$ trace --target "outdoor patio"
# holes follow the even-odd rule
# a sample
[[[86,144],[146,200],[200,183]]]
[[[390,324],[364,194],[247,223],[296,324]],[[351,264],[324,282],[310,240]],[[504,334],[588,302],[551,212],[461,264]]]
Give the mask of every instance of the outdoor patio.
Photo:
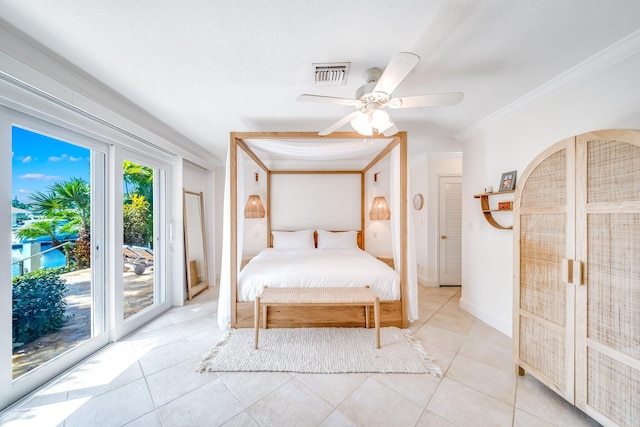
[[[64,274],[61,276],[66,280],[68,288],[66,296],[67,305],[65,314],[67,318],[65,325],[57,332],[42,337],[13,349],[12,364],[13,375],[14,379],[82,343],[91,337],[91,305],[90,270],[86,269]],[[153,267],[148,267],[142,275],[137,275],[131,270],[124,272],[124,318],[126,319],[154,303],[153,286]]]

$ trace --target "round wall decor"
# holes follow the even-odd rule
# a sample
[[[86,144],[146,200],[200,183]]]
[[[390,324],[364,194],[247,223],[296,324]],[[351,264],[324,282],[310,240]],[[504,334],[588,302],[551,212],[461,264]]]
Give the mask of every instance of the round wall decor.
[[[424,200],[422,194],[419,193],[414,196],[413,201],[414,208],[417,210],[421,210],[423,206],[424,202]]]

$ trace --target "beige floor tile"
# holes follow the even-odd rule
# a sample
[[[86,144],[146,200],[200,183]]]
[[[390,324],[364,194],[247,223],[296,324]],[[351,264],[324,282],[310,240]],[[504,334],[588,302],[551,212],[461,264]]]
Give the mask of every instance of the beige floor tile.
[[[518,378],[518,390],[516,400],[516,408],[520,409],[528,413],[555,425],[564,427],[592,426],[598,426],[600,425],[536,379],[530,375],[526,375]]]
[[[509,373],[499,369],[465,357],[461,355],[457,355],[449,368],[446,377],[508,404],[514,407],[517,379],[515,372]]]
[[[467,340],[475,344],[479,344],[488,343],[496,346],[500,346],[510,351],[512,348],[512,339],[499,331],[478,320],[474,324],[467,334]]]
[[[153,374],[146,376],[147,383],[155,405],[159,407],[173,400],[218,378],[216,374],[207,372],[201,373],[196,372],[196,369],[202,359],[198,356],[186,360],[178,364]]]
[[[441,380],[433,375],[429,374],[372,374],[370,378],[384,385],[416,403],[424,408],[432,396],[439,384]]]
[[[460,348],[465,339],[465,335],[458,334],[447,330],[432,326],[428,323],[427,323],[414,333],[414,337],[420,339],[427,350],[431,345],[436,345],[442,348],[444,348],[453,352],[457,352]]]
[[[182,396],[157,409],[163,426],[218,426],[230,420],[245,409],[219,378]]]
[[[217,328],[206,331],[201,332],[187,337],[188,340],[199,353],[203,357],[207,355],[214,346],[218,343],[225,333],[226,332],[221,330]]]
[[[129,342],[121,342],[113,345],[95,355],[68,374],[68,399],[96,396],[135,381],[143,377],[143,373],[138,361],[138,357]]]
[[[182,339],[184,337],[178,328],[172,324],[171,326],[146,332],[136,332],[125,338],[125,341],[129,341],[138,355],[140,357],[154,348],[160,347]]]
[[[474,360],[479,361],[510,373],[515,371],[515,364],[513,360],[511,345],[505,345],[499,341],[497,344],[495,339],[492,340],[488,334],[484,340],[479,336],[469,335],[461,347],[458,353]]]
[[[528,413],[518,409],[515,410],[513,427],[554,427],[555,425]]]
[[[416,427],[456,427],[456,425],[450,422],[444,418],[426,409],[420,419],[416,425]]]
[[[456,317],[451,316],[438,312],[431,317],[427,323],[428,325],[450,331],[458,334],[465,335],[469,332],[475,322],[475,319],[463,319]]]
[[[427,407],[428,410],[440,416],[457,425],[464,426],[511,426],[513,418],[513,407],[445,377]]]
[[[350,374],[298,374],[295,379],[302,383],[333,406],[336,407],[340,404],[350,395],[368,378],[368,374],[358,373]]]
[[[99,426],[103,427],[116,426],[120,426],[137,419],[155,409],[153,403],[145,382],[143,378],[138,380],[103,394],[96,396],[85,402],[65,419],[65,427],[74,427]]]
[[[336,410],[329,415],[318,427],[359,427],[338,411]]]
[[[425,349],[429,355],[433,358],[434,363],[439,366],[443,375],[445,374],[456,355],[456,353],[452,351],[443,348],[436,345],[431,345],[427,347],[425,345]]]
[[[259,425],[247,411],[245,410],[228,421],[223,424],[224,427],[258,427]]]
[[[345,416],[356,425],[365,426],[404,426],[415,425],[422,413],[423,407],[369,377],[346,401],[338,407],[339,412]]]
[[[207,311],[201,313],[201,315],[192,319],[185,320],[181,322],[175,324],[183,335],[186,337],[189,337],[198,333],[209,331],[213,329],[217,328],[217,319],[214,314]]]
[[[130,422],[125,425],[127,427],[162,427],[159,417],[156,411],[154,410]]]
[[[246,409],[293,378],[291,374],[282,372],[230,372],[221,377],[222,381],[244,406]]]
[[[145,375],[149,375],[167,368],[188,359],[200,355],[187,339],[182,339],[158,348],[154,348],[142,356],[139,360],[140,365]]]
[[[287,425],[300,427],[309,426],[317,426],[334,411],[333,407],[302,384],[293,378],[288,382],[249,408],[247,412],[262,426],[271,426],[278,427]]]

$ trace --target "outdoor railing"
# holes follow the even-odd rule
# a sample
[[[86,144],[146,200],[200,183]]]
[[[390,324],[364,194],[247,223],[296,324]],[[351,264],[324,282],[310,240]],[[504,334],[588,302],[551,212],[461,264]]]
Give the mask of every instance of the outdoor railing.
[[[40,257],[44,254],[51,251],[56,250],[72,243],[73,242],[63,242],[62,244],[58,245],[37,253],[32,255],[13,262],[12,261],[12,265],[17,264],[18,266],[19,273],[17,274],[20,276],[24,275],[24,261],[31,259],[31,258]]]

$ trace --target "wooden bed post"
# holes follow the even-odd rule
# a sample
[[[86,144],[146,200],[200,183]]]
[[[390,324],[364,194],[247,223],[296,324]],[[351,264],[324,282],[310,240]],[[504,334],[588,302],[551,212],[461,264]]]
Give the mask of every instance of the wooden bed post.
[[[231,326],[235,328],[237,325],[237,309],[236,305],[237,297],[237,268],[238,264],[237,253],[237,166],[237,139],[235,133],[231,133],[230,140],[229,154],[230,158],[229,172],[230,176],[230,227],[231,231],[230,246],[230,302],[231,308],[230,312],[231,318]]]
[[[401,273],[400,271],[401,290],[402,316],[403,328],[408,327],[408,288],[408,262],[407,251],[408,241],[407,237],[408,231],[407,208],[407,187],[408,183],[407,152],[407,136],[406,132],[399,132],[400,142],[400,209],[401,213],[400,220],[400,253]]]

